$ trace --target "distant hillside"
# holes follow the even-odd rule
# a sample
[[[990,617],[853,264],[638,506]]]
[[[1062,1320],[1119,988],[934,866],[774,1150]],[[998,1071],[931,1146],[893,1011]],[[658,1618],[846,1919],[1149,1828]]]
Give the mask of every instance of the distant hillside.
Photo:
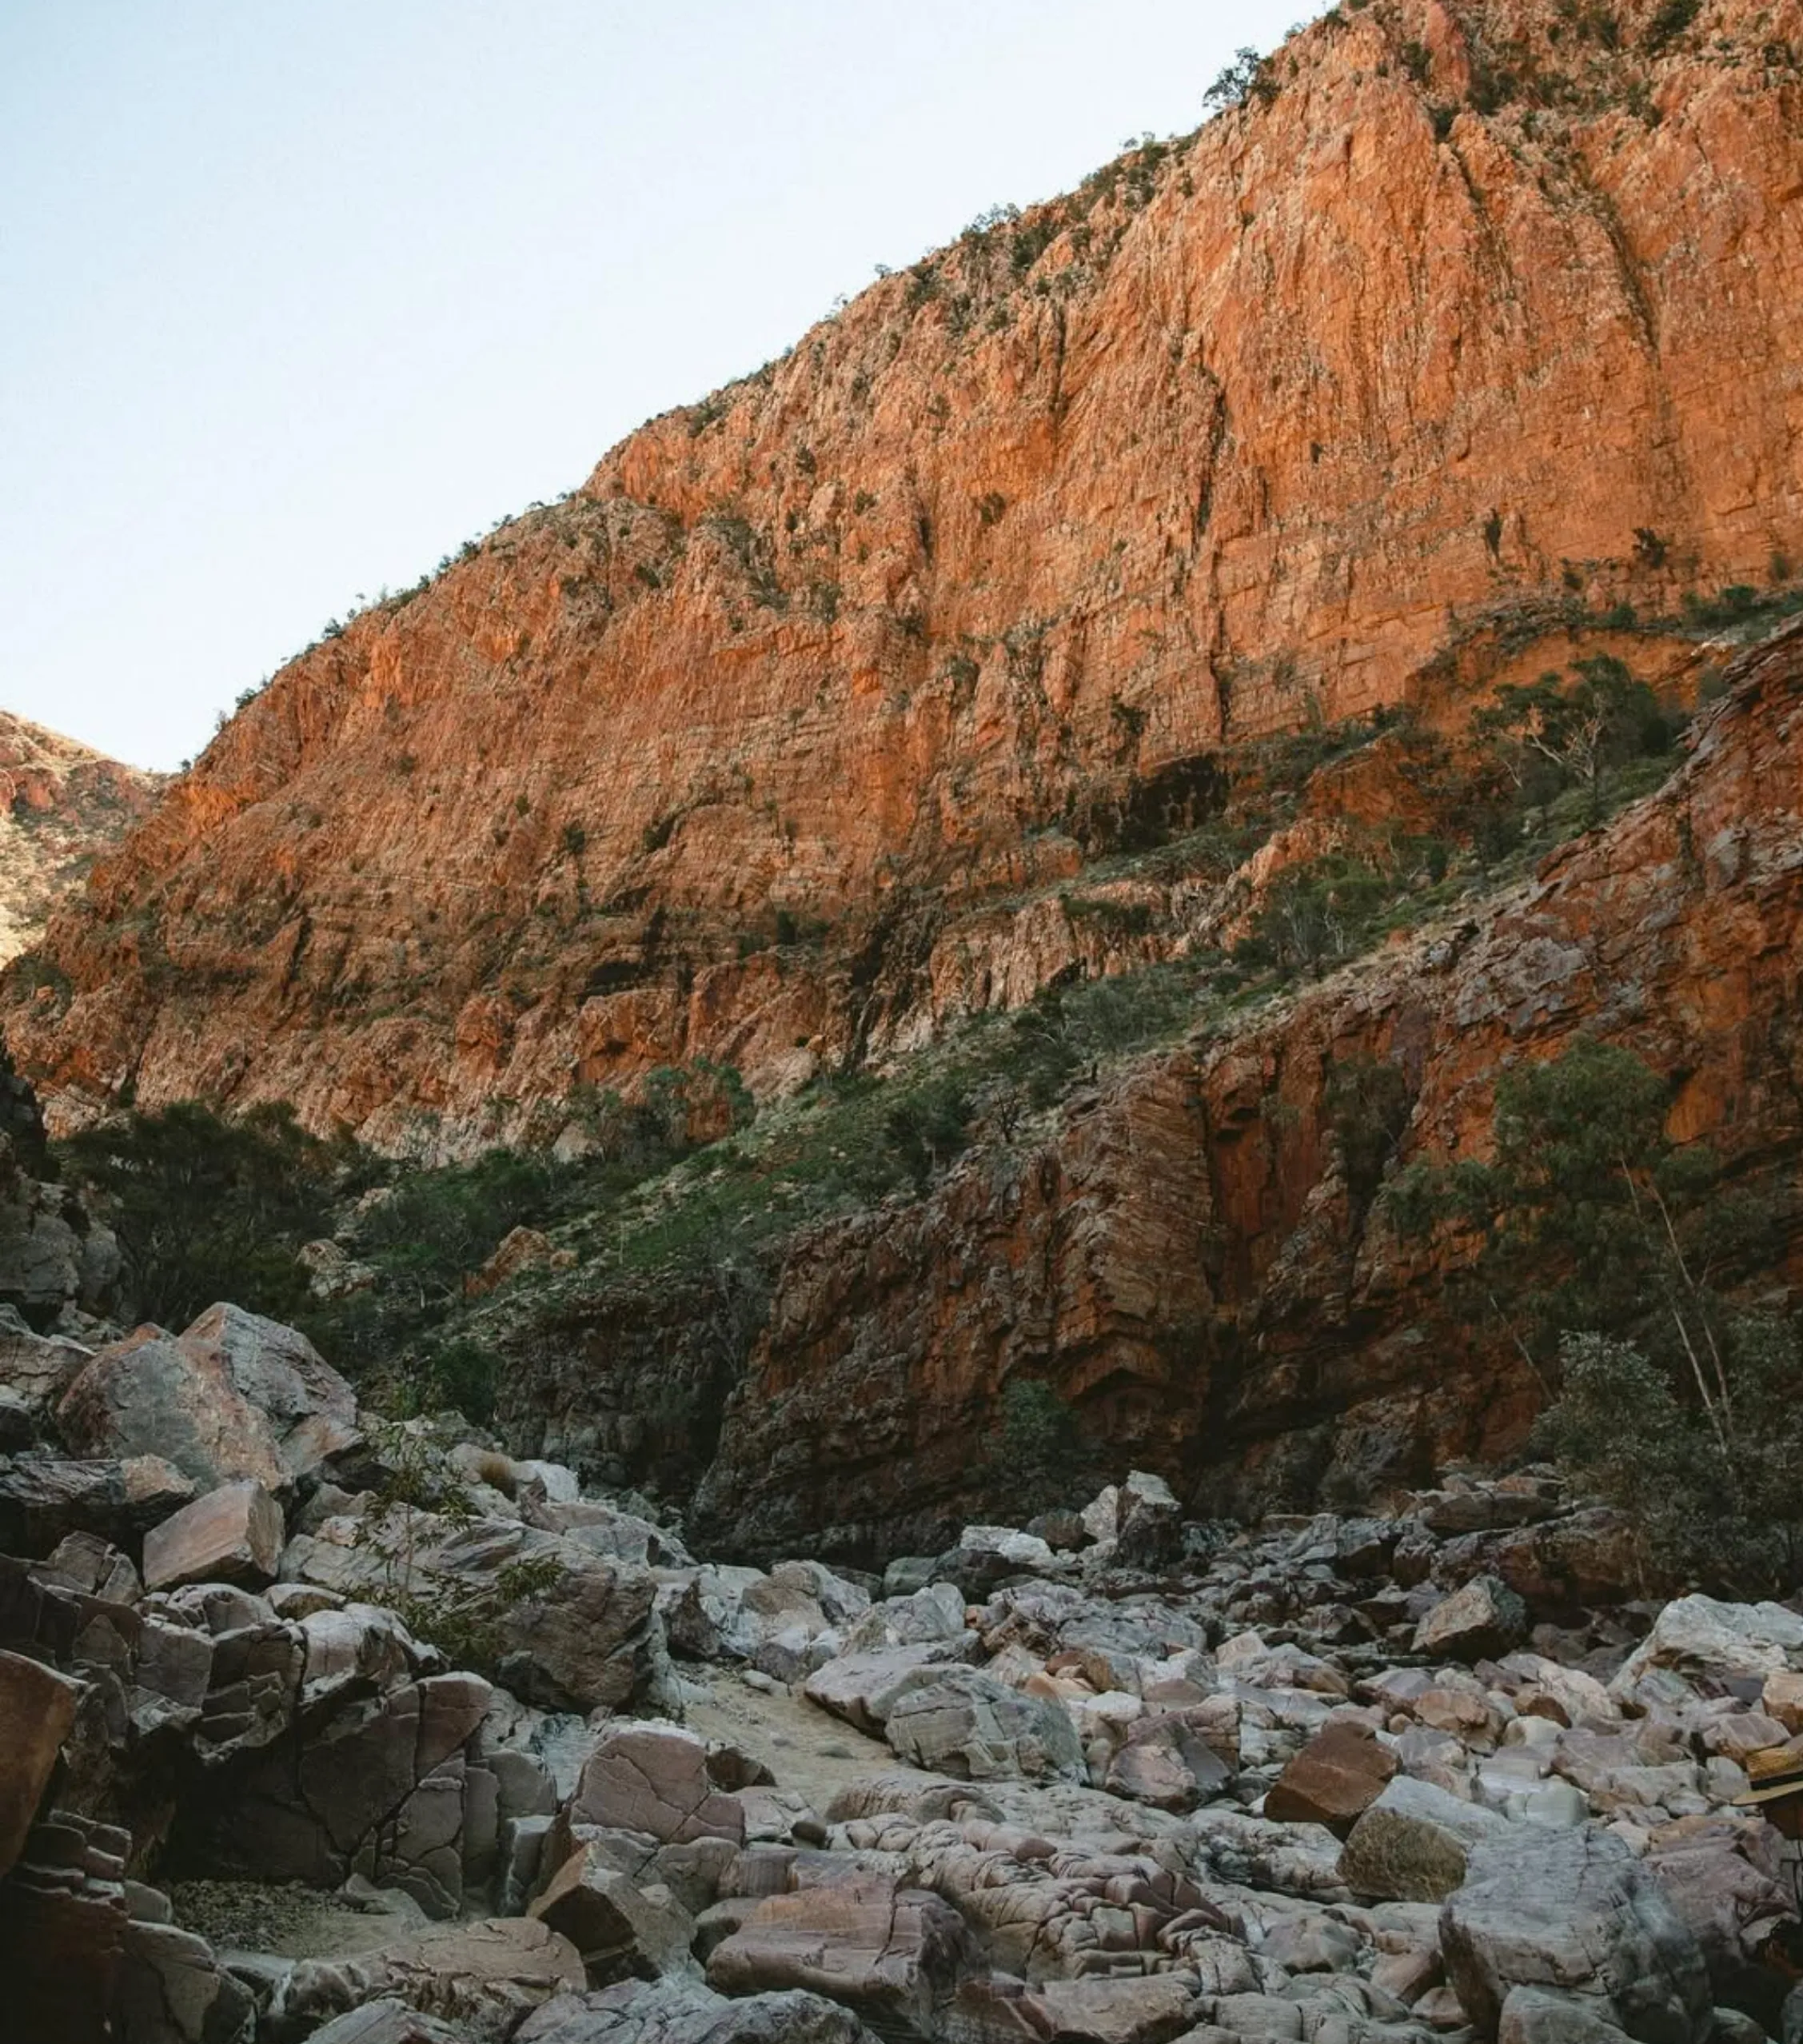
[[[0,710],[0,962],[10,960],[39,940],[52,910],[82,883],[93,864],[152,808],[166,777],[130,767],[21,717]]]

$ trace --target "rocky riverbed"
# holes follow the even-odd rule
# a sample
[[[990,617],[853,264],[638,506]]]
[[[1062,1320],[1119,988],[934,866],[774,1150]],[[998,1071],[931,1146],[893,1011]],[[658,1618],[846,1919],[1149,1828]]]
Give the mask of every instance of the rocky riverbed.
[[[1187,1524],[1162,1482],[1139,1474],[1027,1527],[970,1527],[948,1553],[893,1559],[880,1579],[800,1558],[763,1570],[696,1556],[639,1500],[597,1496],[558,1464],[511,1459],[450,1417],[383,1423],[292,1330],[223,1306],[177,1337],[150,1329],[99,1349],[10,1324],[0,1355],[0,1969],[13,2037],[173,2044],[734,2044],[736,2040],[1379,2044],[1500,2037],[1517,2044],[1739,2044],[1784,2034],[1796,1902],[1778,1832],[1740,1798],[1803,1751],[1803,1617],[1787,1605],[1638,1600],[1627,1530],[1542,1470],[1446,1479],[1390,1516]]]

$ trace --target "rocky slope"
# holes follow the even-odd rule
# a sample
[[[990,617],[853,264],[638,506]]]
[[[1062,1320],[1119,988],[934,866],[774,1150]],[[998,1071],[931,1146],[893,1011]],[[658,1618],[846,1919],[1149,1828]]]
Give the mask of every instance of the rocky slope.
[[[370,1423],[343,1381],[293,1331],[222,1304],[177,1337],[152,1328],[98,1348],[19,1332],[0,1351],[0,1391],[18,1415],[0,1471],[0,1962],[12,2033],[42,2044],[1466,2044],[1492,2038],[1745,2044],[1793,2033],[1797,1910],[1776,1831],[1744,1798],[1803,1765],[1803,1619],[1779,1603],[1631,1603],[1627,1530],[1541,1471],[1431,1487],[1387,1519],[1291,1518],[1238,1531],[1186,1523],[1166,1487],[1138,1472],[1028,1529],[968,1526],[945,1554],[899,1559],[880,1579],[790,1559],[765,1571],[698,1559],[675,1532],[549,1463],[515,1461],[445,1423]]]
[[[1044,896],[1097,856],[1206,813],[1223,747],[1404,702],[1454,725],[1470,688],[1555,657],[1720,585],[1762,588],[1803,559],[1803,401],[1791,338],[1803,280],[1803,15],[1796,0],[1580,9],[1521,0],[1386,0],[1338,11],[1286,44],[1247,102],[1181,142],[1133,150],[1063,202],[977,228],[938,256],[880,281],[777,364],[628,438],[569,500],[509,521],[421,590],[368,613],[277,676],[52,925],[36,978],[12,980],[9,1036],[65,1120],[134,1086],[139,1100],[293,1099],[314,1127],[345,1121],[382,1145],[455,1153],[500,1136],[554,1136],[572,1092],[700,1055],[736,1063],[766,1096],[832,1062],[919,1042],[948,1012],[1021,1000],[1073,960],[1108,968],[1125,954],[1075,942]]]
[[[24,719],[0,711],[0,964],[10,960],[39,941],[52,911],[81,885],[96,859],[107,853],[153,807],[166,777],[133,768]]]

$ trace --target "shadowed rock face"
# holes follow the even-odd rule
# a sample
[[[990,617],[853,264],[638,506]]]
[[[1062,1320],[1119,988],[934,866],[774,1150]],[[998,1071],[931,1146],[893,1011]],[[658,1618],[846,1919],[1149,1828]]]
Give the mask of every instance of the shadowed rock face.
[[[1794,312],[1803,282],[1803,84],[1781,53],[1803,47],[1797,1],[1717,0],[1697,27],[1649,49],[1652,0],[1623,6],[1614,49],[1530,0],[1406,0],[1317,24],[1276,60],[1274,102],[1230,113],[1168,152],[1131,154],[1075,194],[879,283],[768,369],[632,435],[568,501],[514,519],[418,594],[381,606],[285,669],[53,924],[34,988],[15,976],[9,1034],[65,1119],[134,1084],[138,1100],[293,1099],[308,1123],[456,1152],[499,1136],[556,1135],[570,1090],[701,1053],[733,1061],[767,1091],[832,1058],[911,1041],[939,1012],[1025,998],[1071,955],[1050,912],[960,950],[956,927],[987,899],[1068,875],[1087,854],[1207,800],[1211,755],[1241,739],[1444,693],[1443,650],[1480,625],[1630,601],[1645,611],[1803,559]]]
[[[1796,1154],[1802,1076],[1795,1032],[1803,895],[1803,627],[1793,627],[1743,662],[1738,687],[1707,719],[1692,756],[1662,790],[1548,862],[1538,879],[1455,926],[1430,929],[1278,1004],[1239,1031],[1145,1061],[1075,1104],[1043,1145],[974,1155],[919,1205],[886,1208],[817,1232],[791,1253],[744,1381],[730,1399],[700,1506],[717,1528],[755,1547],[808,1533],[853,1551],[924,1551],[975,1496],[971,1443],[992,1432],[1003,1383],[1017,1370],[1051,1383],[1119,1461],[1167,1471],[1194,1512],[1307,1499],[1337,1479],[1366,1492],[1428,1480],[1435,1467],[1518,1444],[1539,1389],[1505,1347],[1446,1317],[1434,1250],[1402,1240],[1347,1184],[1327,1090],[1334,1062],[1367,1056],[1399,1065],[1411,1098],[1402,1160],[1481,1153],[1498,1074],[1518,1060],[1557,1055],[1584,1030],[1626,1046],[1676,1081],[1672,1133],[1712,1143],[1733,1171],[1780,1164]],[[527,1370],[513,1391],[529,1415],[538,1380]]]

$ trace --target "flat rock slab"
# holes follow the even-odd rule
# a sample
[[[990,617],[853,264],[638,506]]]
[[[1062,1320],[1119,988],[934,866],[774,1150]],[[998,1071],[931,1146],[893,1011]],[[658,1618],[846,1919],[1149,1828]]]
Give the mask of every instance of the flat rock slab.
[[[222,1486],[186,1506],[147,1533],[144,1543],[144,1579],[149,1591],[168,1589],[186,1584],[216,1581],[256,1587],[273,1580],[280,1563],[284,1534],[283,1518],[279,1507],[258,1482],[247,1479]]]
[[[1394,1755],[1379,1743],[1369,1726],[1343,1719],[1330,1723],[1289,1762],[1265,1797],[1264,1815],[1278,1821],[1318,1822],[1345,1837],[1396,1775],[1398,1763]]]

